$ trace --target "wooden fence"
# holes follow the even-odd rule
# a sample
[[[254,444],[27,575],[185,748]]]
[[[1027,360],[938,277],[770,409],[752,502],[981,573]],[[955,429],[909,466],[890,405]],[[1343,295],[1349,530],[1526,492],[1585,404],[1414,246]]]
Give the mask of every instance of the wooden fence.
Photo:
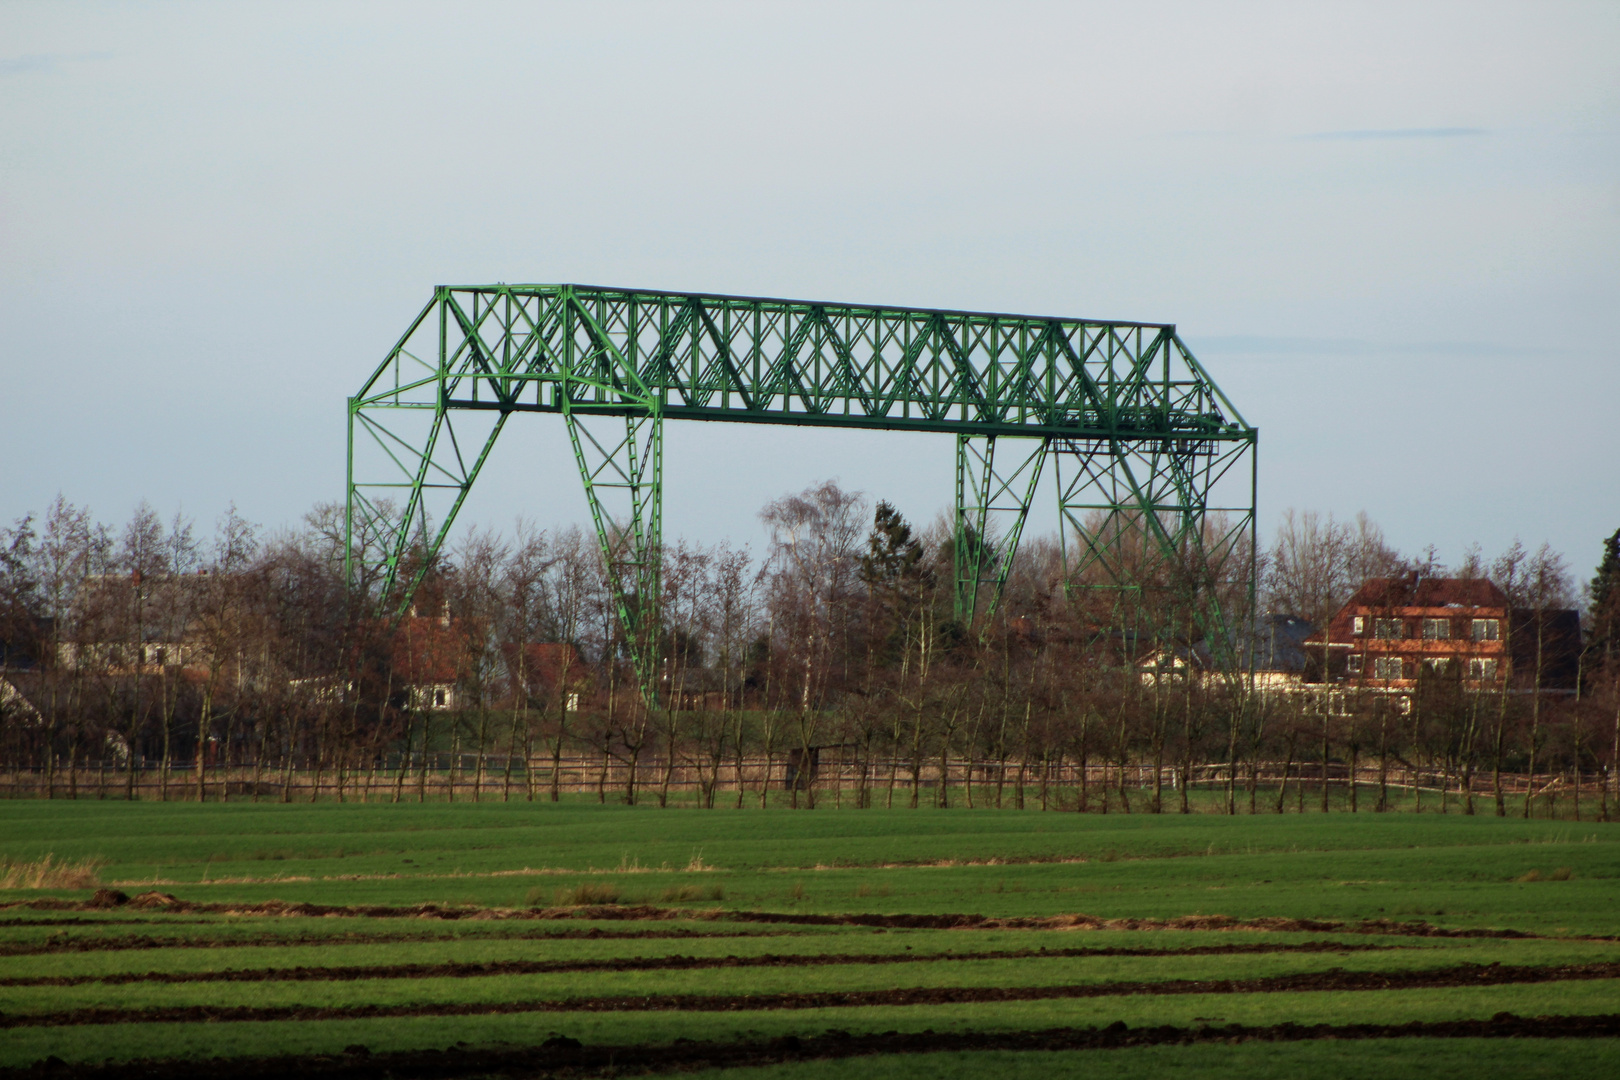
[[[281,762],[206,765],[200,774],[190,762],[128,766],[118,761],[58,762],[51,767],[0,771],[0,798],[130,799],[180,801],[471,801],[548,799],[553,795],[597,795],[604,801],[623,801],[634,785],[637,801],[708,802],[723,805],[791,802],[795,805],[910,805],[914,792],[920,805],[939,805],[942,794],[954,805],[1038,805],[1044,808],[1101,809],[1107,793],[1124,790],[1139,809],[1141,792],[1177,792],[1184,776],[1176,766],[1136,762],[1079,765],[1075,760],[1000,761],[864,759],[833,747],[818,754],[807,771],[797,754],[703,763],[649,757],[634,763],[600,756],[518,756],[438,753],[404,759],[395,754],[354,767]],[[1251,784],[1275,793],[1279,785],[1320,795],[1324,781],[1330,792],[1381,791],[1419,802],[1428,795],[1491,797],[1499,789],[1513,799],[1600,795],[1617,787],[1612,772],[1502,773],[1499,778],[1487,769],[1464,776],[1453,770],[1392,764],[1382,772],[1376,761],[1354,769],[1342,761],[1314,763],[1238,763],[1235,784],[1228,763],[1197,764],[1185,774],[1189,787],[1209,791],[1234,787],[1242,803]]]

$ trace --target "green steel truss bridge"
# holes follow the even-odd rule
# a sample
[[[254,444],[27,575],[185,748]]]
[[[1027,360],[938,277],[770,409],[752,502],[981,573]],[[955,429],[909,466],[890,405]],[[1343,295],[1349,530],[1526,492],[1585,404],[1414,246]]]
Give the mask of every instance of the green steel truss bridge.
[[[1065,561],[1073,587],[1129,596],[1178,567],[1197,566],[1198,621],[1206,633],[1247,617],[1252,605],[1257,429],[1246,423],[1169,325],[650,291],[568,284],[441,286],[348,405],[349,439],[345,570],[352,587],[364,588],[395,615],[405,611],[508,420],[524,413],[562,414],[629,649],[644,686],[651,689],[658,594],[664,420],[700,420],[939,433],[956,437],[956,613],[963,624],[984,626],[995,609],[1042,473],[1054,473]],[[1233,599],[1219,600],[1218,580],[1247,581]]]

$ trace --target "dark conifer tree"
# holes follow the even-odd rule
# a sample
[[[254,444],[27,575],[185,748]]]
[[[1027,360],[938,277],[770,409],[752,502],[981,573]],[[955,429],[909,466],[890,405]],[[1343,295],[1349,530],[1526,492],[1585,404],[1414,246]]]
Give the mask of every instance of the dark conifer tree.
[[[936,578],[928,563],[926,551],[901,513],[885,501],[878,504],[868,542],[868,553],[862,557],[859,572],[861,580],[867,585],[882,629],[879,636],[886,644],[886,652],[898,655],[906,623],[922,605]]]
[[[1583,667],[1586,677],[1594,677],[1606,671],[1613,672],[1615,664],[1620,663],[1620,528],[1604,541],[1604,553],[1590,586],[1589,622]]]

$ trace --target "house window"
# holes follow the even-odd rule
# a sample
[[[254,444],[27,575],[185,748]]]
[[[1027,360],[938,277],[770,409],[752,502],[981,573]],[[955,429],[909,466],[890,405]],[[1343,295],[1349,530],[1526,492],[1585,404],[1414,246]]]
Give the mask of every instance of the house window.
[[[1471,658],[1469,662],[1469,678],[1489,680],[1496,678],[1497,662],[1496,658]]]
[[[1424,640],[1449,640],[1451,633],[1451,623],[1449,618],[1424,618],[1422,624],[1422,636]]]
[[[1362,672],[1363,662],[1363,654],[1351,654],[1347,656],[1346,665],[1346,671],[1348,675],[1358,675]]]
[[[1499,620],[1495,619],[1472,619],[1472,640],[1477,641],[1498,641],[1500,635]]]
[[[1374,672],[1375,678],[1383,680],[1394,680],[1402,678],[1402,670],[1403,666],[1402,659],[1398,657],[1379,657],[1374,659]]]
[[[1404,621],[1398,618],[1379,618],[1374,620],[1374,638],[1388,640],[1398,640],[1404,638]]]
[[[1402,716],[1410,715],[1412,706],[1411,698],[1406,696],[1401,696],[1398,700],[1397,709]]]
[[[566,697],[565,706],[565,711],[570,712],[578,712],[580,701],[580,695],[577,693],[568,693]]]
[[[444,689],[440,688],[434,690],[434,707],[444,707],[446,700],[446,693]]]
[[[1439,674],[1443,673],[1448,669],[1450,661],[1450,657],[1434,657],[1432,658],[1427,658],[1425,662],[1435,674]]]
[[[1363,634],[1365,630],[1365,618],[1362,616],[1354,616],[1352,620],[1353,634],[1359,636]]]

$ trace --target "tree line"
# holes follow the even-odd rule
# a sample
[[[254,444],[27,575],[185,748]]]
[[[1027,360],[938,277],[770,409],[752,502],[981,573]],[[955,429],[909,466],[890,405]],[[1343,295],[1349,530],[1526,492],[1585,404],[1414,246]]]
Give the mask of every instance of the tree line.
[[[1194,545],[1183,558],[1156,559],[1146,541],[1116,534],[1115,559],[1141,565],[1137,590],[1107,590],[1055,536],[1024,539],[993,619],[971,628],[957,620],[958,538],[946,516],[919,529],[895,510],[828,481],[763,507],[764,549],[674,542],[662,549],[653,627],[654,692],[640,684],[596,537],[577,528],[472,530],[427,563],[410,611],[398,620],[381,615],[371,584],[344,581],[342,506],[319,505],[294,529],[266,533],[230,509],[207,535],[182,515],[165,521],[144,503],[119,527],[64,499],[0,531],[0,776],[0,791],[53,797],[558,799],[568,792],[663,805],[1035,806],[1086,812],[1281,812],[1404,809],[1615,815],[1620,728],[1620,531],[1606,540],[1596,576],[1580,591],[1560,554],[1515,544],[1493,559],[1474,547],[1456,567],[1395,551],[1373,521],[1289,512],[1264,550],[1229,548],[1216,566]],[[1365,579],[1413,574],[1491,579],[1524,612],[1583,607],[1585,642],[1573,693],[1535,693],[1536,671],[1509,671],[1488,689],[1423,674],[1401,709],[1389,694],[1280,689],[1240,677],[1259,626],[1220,624],[1253,589],[1261,612],[1296,615],[1322,627]],[[996,538],[967,536],[969,564],[999,560]]]

